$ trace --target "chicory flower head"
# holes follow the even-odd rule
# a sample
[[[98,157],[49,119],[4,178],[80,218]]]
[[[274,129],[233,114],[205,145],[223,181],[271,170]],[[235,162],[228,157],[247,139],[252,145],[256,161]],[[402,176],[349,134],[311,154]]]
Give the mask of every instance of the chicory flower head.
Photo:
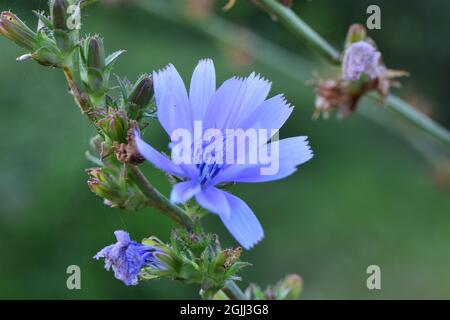
[[[361,41],[354,43],[346,49],[343,61],[343,79],[347,81],[357,81],[364,74],[371,80],[378,78],[384,71],[384,67],[381,62],[381,53],[374,47],[370,44],[364,41]]]
[[[202,124],[202,131],[212,129],[223,135],[217,140],[214,134],[210,141],[198,143],[196,139],[190,141],[194,152],[193,161],[189,163],[175,161],[172,154],[172,160],[165,156],[143,141],[137,131],[135,135],[136,145],[142,156],[156,167],[183,180],[173,186],[170,198],[173,203],[183,203],[194,197],[200,206],[219,216],[228,230],[244,248],[249,249],[263,238],[264,232],[257,218],[247,204],[239,198],[217,187],[225,183],[236,182],[256,183],[276,180],[284,178],[296,171],[296,167],[312,158],[312,152],[308,145],[307,137],[294,137],[269,143],[274,131],[280,129],[293,111],[281,94],[267,99],[271,86],[270,82],[253,73],[247,78],[232,78],[226,81],[217,89],[215,71],[212,60],[200,60],[193,73],[190,86],[189,95],[179,74],[173,65],[169,65],[164,69],[153,73],[155,96],[159,121],[172,140],[171,146],[173,151],[173,133],[181,128],[195,137],[198,122]],[[228,143],[231,139],[228,132],[232,129],[237,130],[267,130],[261,141],[251,147],[238,139],[237,144],[218,149],[219,156],[213,151],[199,160],[196,156],[198,151],[208,154],[207,149],[215,142]],[[277,170],[269,174],[261,174],[266,164],[261,161],[254,163],[243,163],[233,155],[230,160],[238,160],[233,163],[219,160],[228,159],[231,152],[242,147],[244,143],[244,158],[253,156],[265,148],[278,151],[272,154],[277,156]]]
[[[101,258],[105,258],[105,269],[108,270],[113,269],[115,278],[122,281],[127,285],[138,285],[138,277],[143,267],[151,267],[157,269],[163,268],[163,264],[158,259],[155,255],[155,253],[161,251],[155,247],[141,244],[131,240],[129,234],[121,230],[115,231],[115,232],[117,243],[108,246],[103,249],[93,257],[97,260]]]

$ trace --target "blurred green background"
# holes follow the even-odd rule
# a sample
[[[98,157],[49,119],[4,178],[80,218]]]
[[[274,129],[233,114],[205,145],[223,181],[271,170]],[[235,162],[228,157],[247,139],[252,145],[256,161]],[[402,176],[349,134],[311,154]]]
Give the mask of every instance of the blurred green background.
[[[170,22],[133,6],[112,6],[102,0],[84,13],[83,21],[84,33],[98,33],[105,37],[108,51],[126,49],[127,53],[118,62],[116,72],[134,79],[139,75],[173,63],[187,81],[198,60],[205,57],[213,57],[220,82],[233,75],[247,75],[252,69],[273,81],[272,94],[283,92],[297,108],[281,132],[281,136],[308,135],[315,153],[314,160],[302,166],[296,174],[282,181],[262,184],[240,185],[234,189],[254,210],[264,226],[266,238],[252,250],[243,254],[243,259],[255,265],[243,271],[241,288],[253,282],[264,286],[273,283],[288,273],[299,273],[305,280],[303,299],[450,298],[450,193],[433,182],[433,168],[404,140],[356,114],[347,120],[312,120],[314,89],[301,81],[294,81],[277,71],[216,42],[188,25]],[[137,299],[198,298],[198,287],[169,281],[146,282],[134,287],[126,287],[92,257],[99,249],[114,241],[113,230],[126,228],[137,241],[152,234],[166,240],[173,223],[152,209],[131,213],[110,209],[87,188],[85,169],[92,165],[83,157],[93,131],[73,103],[60,70],[46,69],[32,62],[16,63],[15,58],[24,52],[1,37],[0,49],[0,298]],[[294,7],[308,22],[335,45],[341,47],[349,23],[366,21],[366,6],[377,2],[382,8],[382,30],[370,32],[383,51],[388,66],[411,71],[412,77],[403,80],[404,86],[396,93],[431,109],[434,118],[450,127],[449,90],[450,46],[447,39],[450,26],[450,1],[394,0],[386,1],[326,0],[298,1]],[[265,38],[313,62],[291,71],[306,79],[311,78],[314,70],[324,71],[321,61],[298,40],[247,1],[240,0],[231,12],[222,13],[220,8],[227,1],[217,1],[214,10],[224,19],[247,26]],[[45,9],[47,0],[0,0],[0,10],[11,9],[29,23],[36,24],[30,9]],[[369,291],[366,287],[366,267],[372,264],[380,265],[382,273],[382,290]],[[66,267],[73,264],[81,266],[82,289],[71,291],[66,288]],[[225,245],[236,245],[215,215],[206,219],[207,228],[220,234]],[[144,168],[148,177],[168,195],[169,187],[162,173],[145,164]],[[167,142],[166,136],[155,126],[145,137],[163,149]],[[273,55],[274,61],[281,66],[284,61]],[[147,0],[150,4],[167,0]]]

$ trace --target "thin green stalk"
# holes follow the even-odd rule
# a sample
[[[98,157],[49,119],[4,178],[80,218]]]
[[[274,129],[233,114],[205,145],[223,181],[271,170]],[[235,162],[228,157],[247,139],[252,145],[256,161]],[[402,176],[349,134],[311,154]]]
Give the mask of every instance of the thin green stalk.
[[[229,299],[234,300],[245,300],[247,299],[245,295],[242,291],[237,285],[234,281],[228,281],[226,284],[225,288],[223,289],[222,290]]]
[[[291,80],[301,83],[308,81],[314,69],[311,62],[283,48],[278,46],[249,30],[245,30],[246,41],[240,41],[239,36],[243,29],[235,24],[224,19],[213,13],[211,13],[205,18],[197,20],[190,20],[182,16],[182,12],[174,7],[167,3],[154,2],[150,3],[144,0],[136,3],[141,9],[176,24],[186,25],[203,33],[219,43],[228,46],[237,48],[263,64]],[[405,139],[420,154],[428,161],[431,153],[424,154],[422,148],[418,148],[411,137],[414,132],[407,130],[401,130],[406,122],[400,123],[393,120],[403,120],[399,116],[399,119],[391,117],[392,121],[380,120],[373,112],[369,112],[370,108],[358,108],[358,114]],[[369,94],[367,98],[377,99],[378,104],[380,102],[377,94]],[[437,153],[438,149],[433,145],[433,148]],[[278,60],[272,59],[277,56]],[[284,61],[281,64],[277,61]],[[393,125],[395,128],[388,127]]]
[[[173,204],[163,195],[155,188],[151,184],[146,178],[139,168],[133,165],[128,165],[129,171],[134,181],[139,187],[144,194],[149,200],[153,207],[158,209],[180,225],[188,229],[193,229],[193,223],[192,221],[183,209]]]
[[[441,126],[425,115],[410,105],[405,101],[398,97],[394,95],[389,95],[386,100],[386,104],[392,112],[405,119],[406,119],[411,123],[429,133],[433,132],[432,135],[440,140],[445,142],[450,146],[450,132],[445,128]],[[380,97],[374,93],[370,93],[366,96],[375,101],[380,101]]]
[[[296,35],[306,40],[311,43],[327,58],[334,63],[340,63],[339,52],[335,49],[323,38],[319,35],[310,27],[297,15],[289,8],[283,5],[276,0],[259,0],[268,12],[277,17],[279,21],[283,24]],[[445,128],[425,115],[421,113],[415,108],[403,100],[391,94],[386,101],[387,108],[391,110],[408,122],[421,129],[446,145],[450,148],[450,132]],[[371,94],[371,99],[380,100],[378,96]]]
[[[332,63],[338,65],[339,65],[341,61],[340,52],[337,50],[330,44],[319,34],[296,15],[296,13],[286,6],[275,0],[273,1],[260,0],[261,4],[284,25],[294,33],[298,37],[305,40],[316,49]]]

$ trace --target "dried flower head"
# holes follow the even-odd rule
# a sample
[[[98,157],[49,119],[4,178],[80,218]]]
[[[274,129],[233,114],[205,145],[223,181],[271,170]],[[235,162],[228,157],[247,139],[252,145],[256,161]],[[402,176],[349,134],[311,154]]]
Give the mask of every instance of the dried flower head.
[[[367,76],[369,80],[373,80],[381,76],[384,72],[385,68],[381,61],[381,53],[375,49],[372,45],[365,41],[361,41],[354,43],[346,49],[343,61],[343,79],[347,81],[358,81],[362,75]]]

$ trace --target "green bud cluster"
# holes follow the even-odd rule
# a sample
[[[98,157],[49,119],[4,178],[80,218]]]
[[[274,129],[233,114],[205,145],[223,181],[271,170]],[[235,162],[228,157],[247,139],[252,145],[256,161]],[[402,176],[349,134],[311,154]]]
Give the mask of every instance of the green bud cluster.
[[[21,61],[29,59],[33,59],[42,65],[47,66],[61,67],[65,58],[64,54],[58,48],[55,39],[52,35],[47,34],[45,27],[41,27],[37,32],[32,31],[27,25],[11,12],[2,12],[0,16],[0,34],[4,36],[29,52],[28,54],[20,56],[17,60]]]
[[[124,110],[116,110],[110,107],[105,116],[96,123],[102,130],[105,135],[109,140],[114,141],[121,143],[127,142],[127,135],[129,127],[129,123],[126,114]]]
[[[111,72],[115,62],[124,51],[122,50],[113,53],[107,57],[106,57],[103,39],[97,35],[89,36],[81,42],[82,49],[81,52],[82,62],[80,66],[81,78],[87,91],[93,99],[94,104],[99,105],[105,105],[105,96],[109,90],[109,81]]]
[[[241,248],[231,249],[221,249],[216,236],[199,232],[194,233],[181,229],[176,229],[172,233],[170,245],[163,243],[155,238],[144,239],[143,244],[151,245],[160,248],[163,254],[158,254],[158,259],[164,264],[164,268],[159,270],[152,268],[145,268],[141,273],[141,279],[148,280],[163,278],[176,279],[186,283],[191,283],[200,284],[201,289],[200,293],[203,298],[210,299],[220,290],[224,288],[226,282],[230,280],[241,280],[237,273],[243,268],[251,264],[239,261]]]
[[[133,84],[126,79],[122,79],[118,78],[118,82],[121,90],[122,102],[125,108],[130,119],[141,120],[145,116],[151,116],[155,112],[155,108],[152,105],[152,99],[154,95],[153,81],[151,75],[147,74],[143,74],[143,75],[139,77],[137,81]]]
[[[104,199],[105,204],[111,207],[134,211],[144,207],[146,201],[144,196],[136,185],[131,181],[127,179],[127,174],[125,169],[118,171],[109,167],[104,167],[100,168],[93,168],[88,170],[89,177],[88,184],[91,191]]]

